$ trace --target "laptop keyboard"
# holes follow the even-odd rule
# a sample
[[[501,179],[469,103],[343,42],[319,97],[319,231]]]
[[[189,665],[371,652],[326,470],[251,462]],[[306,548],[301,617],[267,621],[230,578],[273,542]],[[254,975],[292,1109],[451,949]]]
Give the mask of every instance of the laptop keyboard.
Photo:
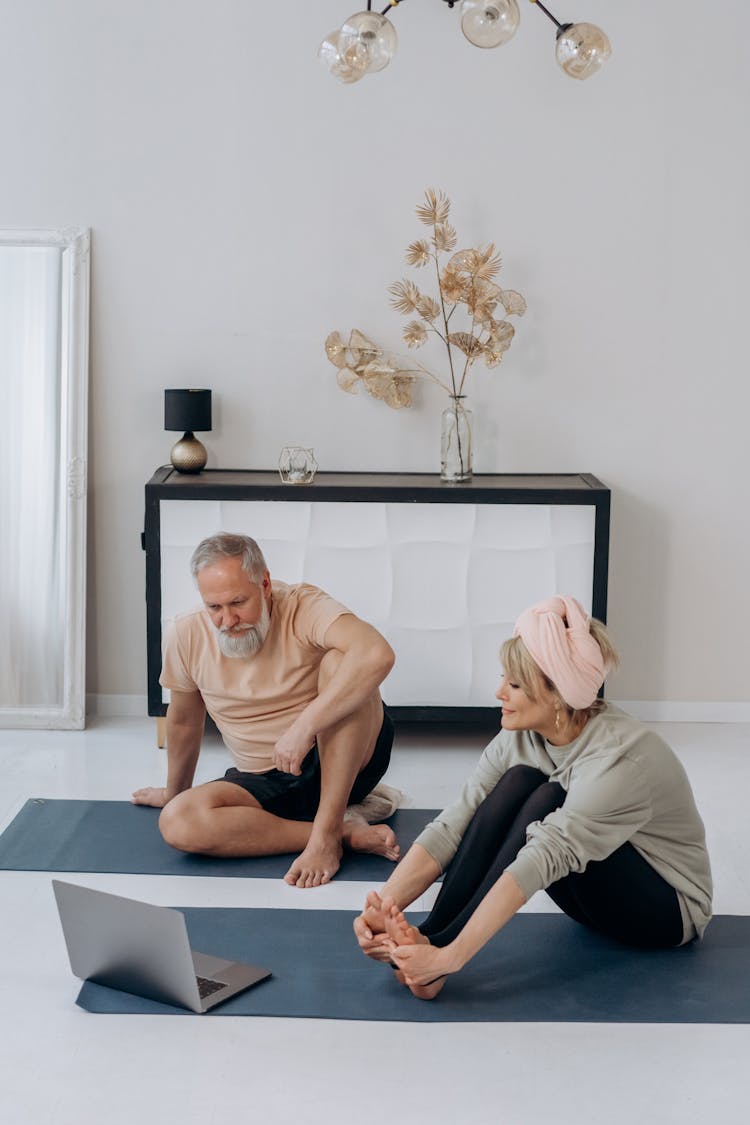
[[[227,984],[211,979],[197,976],[196,979],[198,985],[200,998],[203,999],[227,987]]]

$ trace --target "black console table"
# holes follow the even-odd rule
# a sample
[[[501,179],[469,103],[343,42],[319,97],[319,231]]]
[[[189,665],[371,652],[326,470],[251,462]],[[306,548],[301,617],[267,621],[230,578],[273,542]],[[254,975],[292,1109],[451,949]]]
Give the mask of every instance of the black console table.
[[[320,586],[384,632],[397,653],[396,667],[383,685],[383,695],[396,720],[487,721],[495,712],[493,694],[500,675],[497,653],[518,612],[533,602],[556,593],[574,593],[594,616],[606,620],[610,500],[610,490],[590,474],[477,475],[468,484],[448,485],[432,474],[318,473],[311,485],[284,484],[276,472],[215,469],[191,477],[166,466],[158,469],[144,489],[149,715],[164,716],[167,704],[159,684],[163,629],[173,616],[199,603],[187,562],[199,540],[219,530],[245,532],[260,541],[273,577],[290,582],[305,580]]]

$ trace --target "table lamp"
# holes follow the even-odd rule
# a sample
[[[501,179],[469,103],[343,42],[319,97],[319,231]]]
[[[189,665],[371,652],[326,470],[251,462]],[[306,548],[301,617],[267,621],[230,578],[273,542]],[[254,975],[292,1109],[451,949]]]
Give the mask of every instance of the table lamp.
[[[183,436],[171,449],[171,462],[175,469],[182,473],[197,474],[206,466],[207,452],[204,446],[194,435],[194,431],[210,431],[212,427],[211,404],[211,389],[165,389],[165,412],[164,429],[175,431],[183,431]]]

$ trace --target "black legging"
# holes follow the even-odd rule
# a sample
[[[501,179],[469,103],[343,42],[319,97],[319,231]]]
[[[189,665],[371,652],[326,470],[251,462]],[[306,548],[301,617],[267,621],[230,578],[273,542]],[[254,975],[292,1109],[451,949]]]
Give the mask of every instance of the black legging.
[[[542,819],[565,802],[566,791],[536,768],[519,765],[508,770],[476,811],[445,874],[441,890],[427,919],[419,927],[435,946],[445,946],[457,936],[484,897],[525,844],[527,825]],[[683,925],[676,891],[640,855],[630,843],[625,843],[603,861],[590,862],[583,873],[571,873],[545,889],[555,903],[572,919],[628,945],[655,948],[676,947],[683,939]]]

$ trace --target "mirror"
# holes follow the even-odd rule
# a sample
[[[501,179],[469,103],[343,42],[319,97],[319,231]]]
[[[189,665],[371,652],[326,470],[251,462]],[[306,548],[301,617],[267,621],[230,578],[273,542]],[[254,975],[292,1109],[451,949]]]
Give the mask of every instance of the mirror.
[[[90,232],[86,230],[0,231],[0,394],[3,405],[0,434],[0,542],[4,551],[0,586],[0,727],[80,729],[85,725],[85,571]]]

